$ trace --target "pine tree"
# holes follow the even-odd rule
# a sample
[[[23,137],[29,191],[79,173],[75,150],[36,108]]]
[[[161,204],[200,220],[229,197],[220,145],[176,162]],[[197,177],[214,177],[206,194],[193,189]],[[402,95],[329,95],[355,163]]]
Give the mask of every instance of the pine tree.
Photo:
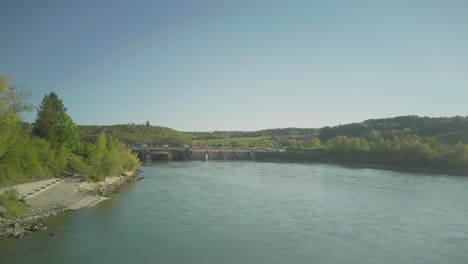
[[[53,144],[53,145],[58,146],[65,144],[68,150],[72,151],[76,149],[79,141],[78,130],[77,126],[66,112],[67,110],[62,101],[53,91],[49,95],[45,95],[40,106],[39,106],[36,120],[34,124],[33,134],[37,136],[45,139]]]

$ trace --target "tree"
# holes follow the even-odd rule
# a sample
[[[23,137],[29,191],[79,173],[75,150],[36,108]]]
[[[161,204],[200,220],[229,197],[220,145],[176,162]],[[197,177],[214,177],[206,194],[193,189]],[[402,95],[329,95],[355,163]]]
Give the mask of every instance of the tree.
[[[327,141],[327,146],[328,150],[333,151],[347,151],[348,149],[349,141],[348,137],[344,136],[337,136],[332,139]]]
[[[366,140],[362,138],[360,138],[359,141],[359,151],[363,151],[368,152],[370,148],[369,147],[367,140]]]
[[[60,116],[58,129],[59,141],[65,143],[66,146],[68,150],[73,151],[77,149],[79,144],[80,140],[78,132],[78,127],[73,121],[69,115],[64,112],[62,112]]]
[[[53,91],[49,95],[45,95],[39,108],[33,130],[33,134],[47,140],[53,144],[58,146],[64,143],[68,150],[73,151],[77,148],[79,141],[78,128],[69,115],[66,113],[67,109],[64,105],[62,100]]]
[[[42,138],[44,138],[51,142],[59,142],[59,128],[60,120],[63,116],[61,115],[67,110],[62,101],[53,91],[49,95],[45,95],[40,106],[39,106],[35,123],[34,122],[33,134]]]
[[[16,113],[24,112],[28,112],[33,110],[33,106],[26,102],[27,99],[31,96],[31,92],[27,90],[23,90],[17,89],[17,87],[11,84],[12,85],[9,85],[4,95],[9,103],[8,107],[11,112]]]
[[[146,123],[146,127],[149,127],[150,126],[150,122],[148,120]]]
[[[13,79],[8,76],[0,77],[0,121],[4,121],[8,120],[14,123],[19,121],[18,113],[27,110],[32,109],[32,106],[25,102],[28,96],[29,97],[30,93],[18,90],[11,81]]]
[[[305,142],[305,147],[311,149],[317,149],[321,147],[321,143],[319,138],[314,138]]]
[[[400,139],[396,136],[394,136],[392,141],[391,142],[391,151],[394,152],[399,152],[400,150]]]
[[[131,171],[136,169],[140,164],[140,163],[136,155],[130,151],[125,149],[125,146],[119,141],[111,137],[107,137],[105,133],[101,133],[98,138],[95,144],[88,145],[88,157],[87,161],[90,166],[85,173],[87,178],[97,181],[104,181],[106,176],[117,176],[126,171]]]

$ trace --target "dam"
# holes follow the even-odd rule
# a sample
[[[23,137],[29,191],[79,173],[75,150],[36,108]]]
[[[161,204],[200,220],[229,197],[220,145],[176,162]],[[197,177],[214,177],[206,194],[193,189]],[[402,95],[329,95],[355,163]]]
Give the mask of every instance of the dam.
[[[172,160],[179,161],[202,160],[202,161],[213,160],[254,160],[260,154],[268,154],[268,156],[280,156],[286,152],[286,149],[266,148],[248,148],[226,147],[188,147],[148,146],[132,146],[126,148],[131,150],[133,153],[137,153],[140,160],[144,162],[155,161],[168,161]]]

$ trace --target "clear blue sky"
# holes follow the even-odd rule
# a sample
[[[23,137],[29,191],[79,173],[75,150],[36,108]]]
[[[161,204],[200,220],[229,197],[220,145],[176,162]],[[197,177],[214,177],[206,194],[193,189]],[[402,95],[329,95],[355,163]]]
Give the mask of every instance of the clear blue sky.
[[[14,76],[17,85],[32,91],[31,103],[38,105],[45,94],[53,90],[63,99],[72,118],[79,124],[113,124],[134,122],[165,126],[184,131],[236,130],[253,130],[282,127],[317,127],[361,121],[365,119],[413,114],[428,116],[468,115],[468,1],[394,0],[344,1],[240,1],[205,0],[129,1],[71,1],[1,0],[0,5],[0,75],[8,74]],[[34,121],[35,112],[25,117],[27,121]]]

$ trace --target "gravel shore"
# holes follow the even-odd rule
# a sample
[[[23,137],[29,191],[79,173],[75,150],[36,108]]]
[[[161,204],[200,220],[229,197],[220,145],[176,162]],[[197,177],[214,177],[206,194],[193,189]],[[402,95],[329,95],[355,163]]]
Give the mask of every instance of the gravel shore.
[[[4,219],[0,218],[0,239],[7,238],[20,238],[29,233],[36,231],[47,230],[46,224],[40,221],[43,218],[60,213],[93,206],[102,201],[108,199],[106,194],[118,191],[123,185],[137,181],[142,179],[129,173],[125,176],[113,177],[107,177],[104,182],[94,183],[81,182],[81,176],[65,178],[57,178],[17,185],[10,187],[17,190],[20,196],[25,202],[31,206],[31,210],[26,214],[13,219]],[[5,191],[4,187],[0,192]]]

